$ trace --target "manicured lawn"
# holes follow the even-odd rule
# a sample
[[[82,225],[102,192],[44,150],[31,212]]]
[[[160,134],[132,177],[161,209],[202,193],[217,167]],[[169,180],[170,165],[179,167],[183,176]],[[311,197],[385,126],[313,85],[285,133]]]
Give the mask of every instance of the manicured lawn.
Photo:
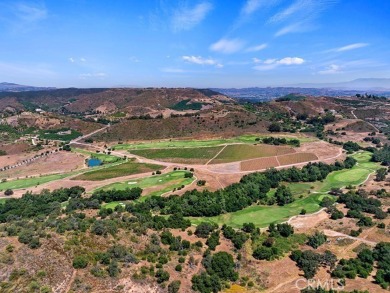
[[[112,208],[110,209],[114,210],[116,206],[120,205],[125,206],[125,202],[114,201],[116,202],[111,202],[106,204],[101,207],[103,208],[107,208],[105,209]]]
[[[186,148],[176,148],[154,149],[135,150],[129,151],[133,154],[152,159],[167,160],[172,162],[185,163],[186,161],[189,163],[205,163],[216,155],[222,149],[222,145],[218,147],[208,147]]]
[[[276,223],[288,220],[291,216],[299,214],[302,209],[306,209],[307,213],[312,213],[319,210],[319,201],[323,198],[324,194],[313,194],[304,198],[295,200],[293,203],[282,206],[275,206],[277,205],[270,206],[254,205],[237,212],[224,214],[215,217],[201,218],[190,218],[191,222],[196,225],[203,221],[213,222],[219,225],[227,224],[235,228],[239,228],[242,227],[243,223],[253,222],[257,226],[262,227],[266,227],[270,224],[276,222]]]
[[[352,155],[357,161],[357,163],[352,169],[346,170],[337,171],[330,174],[319,189],[320,192],[326,192],[333,188],[339,188],[344,187],[348,185],[357,185],[361,184],[366,180],[369,175],[381,167],[378,163],[370,162],[371,155],[367,152],[360,152]]]
[[[77,148],[76,149],[72,149],[72,151],[79,153],[98,159],[104,163],[102,164],[105,164],[114,163],[119,161],[122,160],[122,159],[116,156],[99,153],[92,152],[85,150]]]
[[[275,206],[253,205],[240,211],[229,213],[214,217],[190,218],[192,223],[196,225],[203,221],[215,222],[220,225],[225,224],[230,225],[237,228],[241,227],[243,223],[252,222],[257,226],[262,227],[267,227],[270,223],[277,222],[275,223],[286,221],[291,217],[299,214],[302,209],[305,209],[307,213],[317,212],[320,208],[319,204],[331,188],[340,188],[350,184],[355,185],[362,184],[367,178],[369,174],[380,168],[380,164],[370,162],[371,155],[367,152],[361,152],[352,155],[359,163],[351,169],[347,169],[331,173],[323,182],[303,183],[281,183],[288,186],[291,190],[296,199],[293,203],[282,206]],[[275,191],[271,190],[267,196],[272,196]],[[298,198],[303,195],[303,198]]]
[[[96,181],[108,179],[125,176],[142,173],[151,172],[164,168],[162,166],[153,164],[136,163],[134,160],[130,160],[122,164],[120,164],[83,173],[73,178],[73,180],[87,180]]]
[[[262,144],[257,145],[243,144],[235,144],[231,145],[228,145],[216,158],[212,160],[211,164],[224,163],[232,162],[257,158],[274,156],[283,154],[294,153],[294,151],[291,147],[285,146],[274,146]]]
[[[0,183],[0,190],[13,189],[19,189],[31,187],[42,184],[47,183],[51,181],[62,179],[67,177],[70,176],[76,173],[71,173],[57,174],[42,176],[41,177],[27,178],[21,179],[4,182]]]

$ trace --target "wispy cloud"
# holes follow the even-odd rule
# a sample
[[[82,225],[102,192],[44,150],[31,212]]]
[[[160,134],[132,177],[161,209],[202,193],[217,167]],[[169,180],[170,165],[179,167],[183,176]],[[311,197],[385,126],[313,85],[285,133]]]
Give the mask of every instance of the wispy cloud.
[[[37,24],[48,17],[48,12],[44,4],[32,3],[16,2],[12,3],[13,4],[0,4],[0,21],[4,22],[8,25],[10,29],[19,32],[27,32],[32,30],[36,28]]]
[[[98,72],[96,73],[84,73],[79,75],[79,78],[82,79],[105,79],[107,76],[107,74],[102,72]]]
[[[173,15],[171,25],[174,32],[184,31],[185,30],[189,30],[193,28],[205,19],[206,15],[213,9],[213,5],[208,2],[204,2],[199,4],[194,7],[188,7],[184,6],[177,9],[173,12]]]
[[[241,13],[243,15],[248,15],[252,14],[262,8],[263,8],[275,5],[281,1],[279,0],[247,0],[242,8]]]
[[[265,61],[255,58],[254,57],[253,62],[260,65],[255,66],[254,69],[259,70],[270,70],[278,67],[281,66],[302,65],[306,61],[302,58],[296,57],[284,57],[286,58],[278,59],[269,59],[263,60]]]
[[[337,52],[341,52],[353,50],[365,47],[370,45],[367,43],[355,43],[353,44],[352,44],[337,48],[330,50],[331,51]]]
[[[214,65],[219,68],[223,67],[224,66],[217,61],[217,60],[210,58],[204,58],[200,56],[182,56],[182,59],[187,62],[200,65]]]
[[[257,45],[252,47],[250,47],[247,49],[245,50],[248,52],[257,52],[263,50],[268,47],[268,44],[264,43],[264,44]]]
[[[135,63],[137,63],[142,62],[135,56],[131,56],[130,58],[129,56],[129,61]]]
[[[241,50],[243,48],[244,44],[243,40],[237,39],[221,39],[215,43],[210,46],[210,50],[223,53],[228,54],[234,53]]]
[[[160,71],[167,73],[185,73],[186,71],[182,69],[178,68],[166,67],[165,68],[161,68]]]
[[[275,14],[267,21],[271,24],[277,24],[282,23],[289,22],[276,32],[275,36],[278,37],[290,33],[304,32],[312,30],[315,28],[315,21],[321,14],[324,11],[339,0],[295,0],[291,5]]]
[[[73,57],[69,57],[68,60],[71,63],[78,63],[78,64],[87,62],[87,60],[83,57],[77,58]]]
[[[342,73],[342,67],[338,65],[334,64],[330,64],[332,65],[327,66],[325,69],[318,72],[320,74],[335,74]]]
[[[47,16],[47,9],[42,5],[27,4],[23,3],[17,3],[14,8],[15,14],[19,19],[25,22],[36,22],[45,19]]]

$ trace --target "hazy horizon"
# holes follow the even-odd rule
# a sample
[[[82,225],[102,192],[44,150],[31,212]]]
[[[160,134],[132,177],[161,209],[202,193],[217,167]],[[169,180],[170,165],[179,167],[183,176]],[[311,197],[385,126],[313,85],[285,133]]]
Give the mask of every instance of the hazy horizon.
[[[390,9],[390,2],[381,1],[301,0],[247,0],[227,2],[220,0],[179,1],[118,1],[109,4],[95,1],[41,1],[1,1],[0,6],[0,32],[2,39],[0,50],[0,81],[29,85],[64,88],[69,87],[220,87],[229,88],[290,86],[295,84],[347,82],[359,78],[390,78],[389,61],[390,41],[385,29]]]

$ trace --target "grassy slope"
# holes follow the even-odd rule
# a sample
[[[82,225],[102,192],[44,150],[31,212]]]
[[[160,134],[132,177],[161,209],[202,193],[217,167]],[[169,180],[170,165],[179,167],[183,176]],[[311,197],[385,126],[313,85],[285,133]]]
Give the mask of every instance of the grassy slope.
[[[46,183],[56,180],[62,179],[72,175],[73,174],[75,174],[75,172],[71,173],[57,174],[43,176],[39,177],[29,178],[22,179],[9,181],[0,183],[0,190],[11,189],[19,189],[26,188]]]
[[[369,174],[381,167],[377,164],[369,161],[371,156],[370,153],[364,152],[355,154],[352,156],[358,160],[358,164],[351,169],[338,171],[331,173],[323,182],[307,183],[287,183],[296,198],[299,195],[307,195],[302,198],[296,199],[293,203],[282,206],[266,206],[254,205],[237,212],[229,213],[214,217],[191,218],[192,224],[198,224],[203,221],[215,222],[220,225],[225,224],[230,225],[237,228],[242,226],[244,222],[253,222],[256,226],[265,227],[274,222],[282,222],[295,215],[299,214],[301,209],[305,209],[308,213],[312,213],[320,209],[319,203],[322,199],[332,187],[342,187],[350,184],[355,185],[361,184],[365,181]],[[309,190],[312,192],[307,196]]]
[[[125,176],[142,173],[155,171],[164,168],[159,165],[149,164],[137,163],[130,159],[130,161],[117,165],[87,172],[73,178],[73,180],[87,180],[96,181],[108,179]]]

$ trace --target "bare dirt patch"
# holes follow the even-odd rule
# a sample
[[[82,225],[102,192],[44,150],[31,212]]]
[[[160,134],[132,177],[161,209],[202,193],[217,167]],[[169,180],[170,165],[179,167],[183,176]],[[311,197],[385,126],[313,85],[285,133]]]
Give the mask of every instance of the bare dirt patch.
[[[311,153],[297,153],[293,154],[290,154],[279,156],[277,158],[280,163],[280,165],[288,165],[301,163],[318,160],[318,158],[315,154]]]
[[[69,152],[56,152],[45,157],[39,158],[32,162],[22,166],[9,170],[1,172],[1,175],[5,177],[10,177],[14,178],[17,177],[34,176],[43,174],[60,173],[64,173],[83,168],[85,159],[83,155],[75,153]]]
[[[243,161],[241,163],[241,170],[244,171],[249,171],[260,170],[269,168],[274,167],[278,167],[279,163],[276,157],[268,157],[264,158],[260,158],[251,160]]]

